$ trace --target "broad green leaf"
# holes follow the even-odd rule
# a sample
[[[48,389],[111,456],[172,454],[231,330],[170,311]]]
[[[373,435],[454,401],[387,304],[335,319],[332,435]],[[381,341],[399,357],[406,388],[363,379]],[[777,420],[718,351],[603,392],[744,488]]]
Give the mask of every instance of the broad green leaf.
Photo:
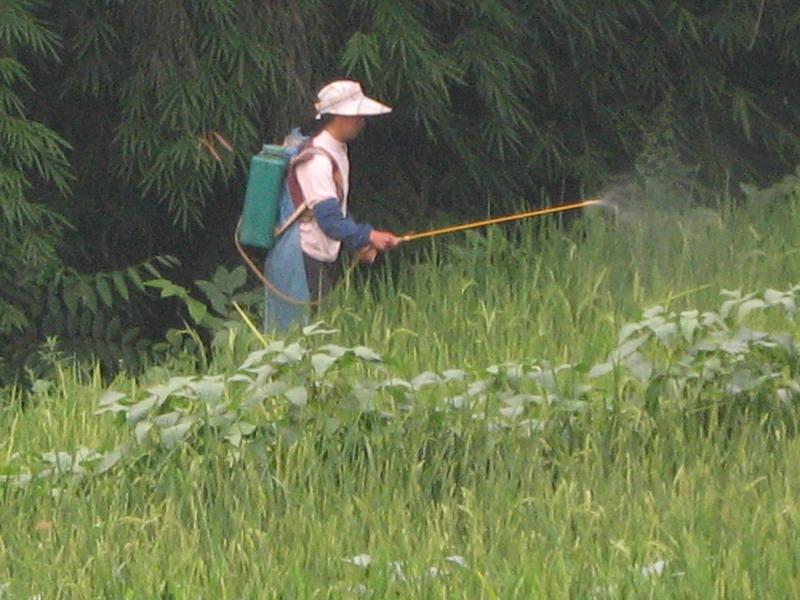
[[[411,390],[412,386],[409,382],[405,380],[400,378],[395,377],[382,381],[379,387],[386,388],[402,388],[407,390]]]
[[[225,428],[225,429],[238,420],[237,414],[227,409],[223,404],[215,411],[213,411],[207,419],[207,423],[210,427],[217,428]]]
[[[111,274],[112,280],[117,291],[124,300],[128,301],[130,298],[129,290],[124,277],[121,272],[116,271]]]
[[[676,324],[671,322],[666,322],[651,329],[656,337],[665,347],[670,348],[674,345],[675,338],[678,328]]]
[[[681,313],[679,323],[681,332],[687,343],[691,343],[693,341],[695,333],[699,326],[699,312],[695,310],[696,311],[687,311]]]
[[[771,289],[768,289],[764,294],[765,301],[772,306],[780,306],[784,308],[791,316],[798,310],[794,296],[790,293],[786,293]]]
[[[95,473],[100,474],[107,472],[115,466],[124,456],[124,450],[122,446],[105,453],[95,468]]]
[[[118,403],[121,400],[127,397],[126,394],[111,390],[108,390],[102,395],[98,401],[98,406],[103,407]]]
[[[196,300],[188,297],[187,296],[184,300],[187,306],[191,318],[197,325],[202,324],[203,320],[207,314],[208,310],[207,306]]]
[[[618,337],[618,344],[622,344],[632,335],[637,332],[641,330],[642,326],[640,323],[627,323],[622,326],[619,332]]]
[[[649,380],[653,371],[653,364],[645,358],[641,353],[636,352],[625,358],[624,365],[634,377],[643,382]]]
[[[188,293],[186,289],[165,279],[154,279],[143,282],[145,286],[161,290],[161,297],[165,298],[177,296],[178,297],[184,298],[188,297]]]
[[[258,386],[266,383],[268,379],[277,373],[278,371],[275,367],[270,364],[267,364],[257,369],[252,369],[253,373],[256,377],[254,385]]]
[[[241,447],[242,438],[254,432],[257,427],[249,422],[238,421],[231,424],[227,429],[224,438],[235,447]]]
[[[271,352],[267,349],[251,352],[241,365],[240,364],[240,369],[245,370],[249,369],[255,365],[259,364],[263,362],[265,356]]]
[[[153,395],[158,397],[162,402],[172,395],[182,391],[194,382],[196,378],[192,377],[181,377],[171,377],[165,384],[157,384],[149,387],[148,390]]]
[[[720,349],[730,354],[737,355],[743,354],[747,352],[749,348],[749,346],[747,342],[736,340],[728,340],[723,342],[719,345]]]
[[[185,436],[197,419],[191,417],[173,426],[165,428],[159,430],[159,435],[162,445],[167,448],[170,449],[174,448]]]
[[[244,266],[240,265],[230,271],[228,279],[229,291],[233,292],[246,285],[247,281],[247,271]]]
[[[467,393],[470,397],[487,392],[491,386],[491,382],[485,379],[483,380],[478,380],[470,383],[467,389]]]
[[[100,415],[108,413],[116,414],[119,413],[127,413],[129,410],[129,406],[117,403],[113,403],[99,408],[92,414],[96,415]]]
[[[142,420],[137,422],[134,428],[134,433],[137,443],[141,444],[146,440],[148,435],[150,431],[153,427],[153,422],[149,420]]]
[[[439,384],[441,381],[438,375],[430,371],[426,371],[413,378],[410,382],[411,385],[414,390],[418,390],[426,386]]]
[[[80,298],[80,287],[75,283],[65,283],[63,294],[63,300],[70,314],[73,315],[77,314]]]
[[[708,327],[715,326],[719,328],[725,329],[727,327],[723,319],[719,314],[711,312],[704,312],[702,315],[702,323],[704,327]]]
[[[245,398],[242,402],[243,407],[248,408],[253,406],[262,402],[267,398],[277,396],[284,393],[289,388],[288,384],[282,381],[274,381],[259,387],[254,387],[248,390],[247,396]]]
[[[523,414],[524,410],[524,406],[520,405],[513,405],[501,408],[498,412],[504,417],[509,418],[515,418]]]
[[[557,388],[555,375],[557,373],[552,369],[548,369],[544,370],[535,370],[528,373],[527,377],[538,384],[541,388],[547,392],[555,392]]]
[[[751,293],[741,298],[734,298],[730,300],[723,302],[720,308],[719,315],[724,319],[728,319],[731,315],[732,312],[735,307],[752,298],[755,294]]]
[[[305,327],[302,330],[303,335],[308,337],[318,335],[325,335],[339,333],[339,330],[333,329],[321,329],[324,325],[324,321],[321,321]]]
[[[191,385],[192,387],[199,398],[208,403],[213,403],[218,401],[222,398],[225,388],[224,382],[212,380],[205,378]]]
[[[273,363],[278,364],[288,364],[301,361],[305,355],[305,350],[297,343],[293,343],[288,346],[277,356],[273,359]]]
[[[63,473],[69,473],[73,471],[74,466],[76,466],[76,462],[74,458],[70,453],[62,451],[56,452],[46,452],[42,454],[42,459],[46,462],[51,464],[56,472]]]
[[[465,371],[458,369],[448,369],[442,372],[442,376],[443,380],[447,382],[452,381],[461,381],[465,379],[466,375]]]
[[[264,384],[260,389],[269,396],[276,396],[281,394],[285,392],[288,388],[288,384],[283,381],[274,381]]]
[[[101,277],[98,277],[95,282],[95,286],[98,294],[107,307],[111,308],[113,305],[113,299],[112,294],[107,282]]]
[[[356,384],[353,388],[353,394],[358,404],[359,410],[367,412],[375,409],[374,402],[377,397],[377,392],[373,389],[361,384]]]
[[[286,391],[285,396],[290,403],[300,408],[306,407],[308,400],[308,392],[306,388],[301,386],[298,386]]]
[[[347,348],[338,345],[332,344],[327,344],[319,348],[319,351],[327,353],[337,358],[344,356],[347,352]]]
[[[618,362],[636,351],[651,338],[651,333],[648,332],[638,337],[627,341],[610,353],[608,360],[611,362]]]
[[[651,319],[657,316],[664,314],[665,310],[663,306],[658,305],[649,308],[643,311],[643,319]]]
[[[198,280],[193,283],[203,292],[210,302],[212,307],[218,314],[225,315],[228,309],[228,298],[213,284],[207,281],[202,280]]]
[[[737,319],[741,321],[751,312],[755,310],[761,309],[767,306],[766,302],[760,299],[754,298],[755,299],[748,300],[744,302],[738,307],[737,314]]]
[[[81,291],[81,297],[86,305],[92,313],[96,313],[98,309],[97,297],[94,290],[89,285],[82,281],[80,289]]]
[[[130,406],[128,411],[126,417],[129,424],[134,424],[146,417],[159,403],[159,397],[152,395]]]
[[[352,348],[351,349],[352,353],[357,357],[363,360],[375,362],[383,361],[381,355],[369,348],[364,346],[357,346]]]
[[[587,379],[595,379],[603,376],[613,371],[614,367],[613,362],[607,362],[593,365],[592,367],[587,375]]]
[[[159,415],[153,419],[153,424],[159,428],[170,427],[177,424],[183,413],[182,411],[170,411],[170,412]]]
[[[320,353],[314,353],[311,358],[311,363],[317,376],[322,377],[335,362],[338,359],[328,354]]]

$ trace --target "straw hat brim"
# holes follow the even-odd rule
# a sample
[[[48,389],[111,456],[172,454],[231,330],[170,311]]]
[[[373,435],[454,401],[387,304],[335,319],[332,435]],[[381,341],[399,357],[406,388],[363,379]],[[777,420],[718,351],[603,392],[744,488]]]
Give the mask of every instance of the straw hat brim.
[[[329,107],[317,115],[318,118],[325,114],[344,116],[375,116],[385,114],[392,112],[392,108],[364,95],[363,97],[344,101]]]

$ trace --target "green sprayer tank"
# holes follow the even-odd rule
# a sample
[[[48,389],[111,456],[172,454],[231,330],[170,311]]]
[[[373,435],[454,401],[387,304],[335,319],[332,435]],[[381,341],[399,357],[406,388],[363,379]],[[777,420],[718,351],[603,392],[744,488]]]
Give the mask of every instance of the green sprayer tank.
[[[283,194],[285,177],[289,160],[282,146],[264,145],[261,152],[251,158],[243,210],[239,230],[239,240],[242,244],[269,249],[273,245],[274,232],[279,216],[281,199]]]

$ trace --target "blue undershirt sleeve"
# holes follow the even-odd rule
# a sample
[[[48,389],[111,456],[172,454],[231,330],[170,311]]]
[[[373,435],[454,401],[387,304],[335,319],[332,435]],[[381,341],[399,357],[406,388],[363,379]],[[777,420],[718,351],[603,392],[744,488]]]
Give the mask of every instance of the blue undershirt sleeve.
[[[313,214],[320,228],[326,236],[343,243],[348,250],[356,250],[368,244],[370,234],[373,228],[369,225],[356,223],[350,218],[343,215],[339,202],[334,197],[316,203],[313,207]]]

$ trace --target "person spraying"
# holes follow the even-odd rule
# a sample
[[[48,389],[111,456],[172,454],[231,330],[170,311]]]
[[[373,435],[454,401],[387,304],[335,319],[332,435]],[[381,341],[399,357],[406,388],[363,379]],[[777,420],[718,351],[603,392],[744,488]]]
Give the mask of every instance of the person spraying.
[[[391,232],[379,230],[366,223],[358,223],[350,216],[348,208],[350,163],[347,144],[357,137],[365,127],[367,118],[391,112],[391,108],[365,95],[360,84],[350,80],[337,80],[319,90],[315,104],[316,116],[313,130],[307,138],[295,129],[283,146],[295,146],[298,152],[289,162],[286,175],[286,192],[282,197],[274,244],[267,254],[264,264],[264,277],[272,284],[265,287],[266,298],[263,330],[285,331],[294,323],[307,322],[309,306],[314,306],[332,290],[342,273],[338,259],[342,248],[355,254],[359,261],[373,263],[378,254],[396,247],[402,240]]]
[[[243,260],[265,286],[264,331],[284,331],[295,323],[307,323],[308,315],[333,288],[341,275],[338,259],[342,248],[355,254],[356,261],[373,263],[379,254],[404,243],[505,223],[608,203],[602,199],[585,200],[418,232],[410,232],[400,236],[352,220],[348,212],[349,172],[348,144],[362,132],[367,118],[391,112],[391,108],[366,96],[357,81],[339,80],[327,85],[318,92],[314,125],[306,136],[298,129],[293,130],[281,146],[265,145],[261,153],[252,158],[242,217],[237,226],[234,240]],[[262,270],[252,262],[242,245],[264,248],[268,251]]]

